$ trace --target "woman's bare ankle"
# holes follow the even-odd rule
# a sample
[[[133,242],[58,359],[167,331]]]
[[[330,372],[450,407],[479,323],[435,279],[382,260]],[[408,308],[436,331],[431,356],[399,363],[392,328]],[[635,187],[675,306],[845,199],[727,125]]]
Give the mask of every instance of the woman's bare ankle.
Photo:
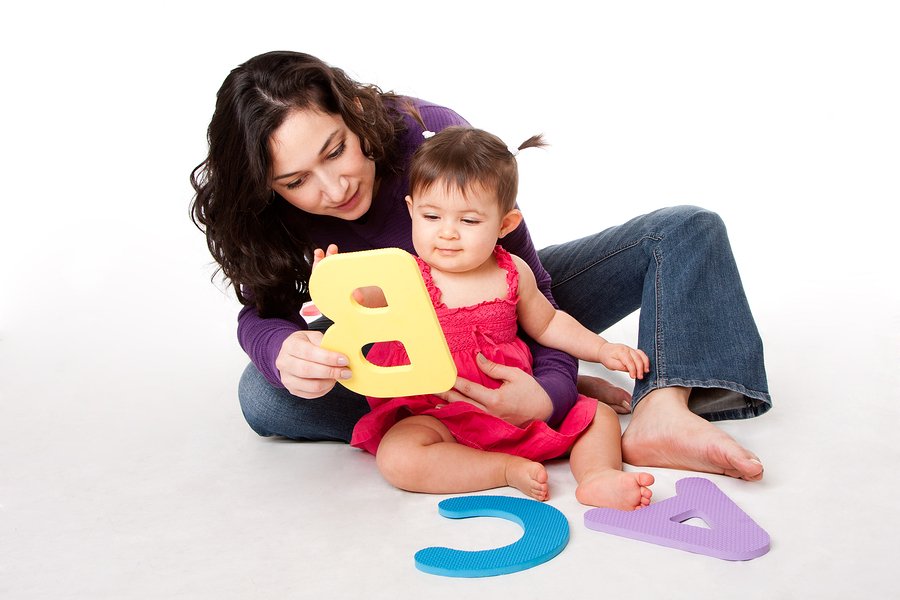
[[[648,393],[633,409],[633,413],[635,417],[648,410],[652,412],[658,409],[678,409],[687,408],[691,391],[692,388],[682,387],[667,387],[663,388],[658,388]]]

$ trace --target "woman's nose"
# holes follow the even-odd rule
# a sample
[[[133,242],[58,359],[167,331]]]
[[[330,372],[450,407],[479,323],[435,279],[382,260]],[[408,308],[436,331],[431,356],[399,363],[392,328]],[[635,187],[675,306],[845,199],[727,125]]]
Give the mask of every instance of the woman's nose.
[[[330,173],[323,175],[322,186],[322,192],[326,197],[329,202],[336,205],[344,202],[348,199],[346,195],[349,187],[349,183],[346,177],[338,173],[331,174]]]

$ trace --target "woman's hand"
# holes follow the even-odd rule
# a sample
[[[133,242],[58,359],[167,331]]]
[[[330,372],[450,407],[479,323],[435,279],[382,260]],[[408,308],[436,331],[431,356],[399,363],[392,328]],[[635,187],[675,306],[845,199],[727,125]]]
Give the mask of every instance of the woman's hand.
[[[304,398],[318,398],[329,392],[339,379],[348,379],[352,373],[347,367],[348,359],[342,354],[321,348],[322,333],[317,331],[299,331],[290,335],[283,344],[276,360],[282,383],[292,395]]]
[[[458,376],[454,389],[436,396],[448,402],[468,402],[518,427],[532,420],[546,420],[552,415],[553,407],[551,399],[540,385],[532,376],[518,368],[497,364],[478,354],[478,366],[487,375],[502,382],[500,388],[492,389]]]
[[[625,390],[599,377],[588,375],[579,375],[577,381],[577,386],[578,392],[584,395],[595,399],[610,406],[618,414],[629,414],[631,411],[631,400],[632,394]]]

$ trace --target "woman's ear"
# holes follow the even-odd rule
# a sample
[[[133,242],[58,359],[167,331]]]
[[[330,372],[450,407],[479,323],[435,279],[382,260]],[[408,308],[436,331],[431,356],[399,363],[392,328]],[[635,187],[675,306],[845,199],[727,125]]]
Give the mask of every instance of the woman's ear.
[[[517,209],[513,209],[505,214],[501,221],[501,226],[498,238],[502,238],[509,233],[515,230],[523,220],[522,213]]]

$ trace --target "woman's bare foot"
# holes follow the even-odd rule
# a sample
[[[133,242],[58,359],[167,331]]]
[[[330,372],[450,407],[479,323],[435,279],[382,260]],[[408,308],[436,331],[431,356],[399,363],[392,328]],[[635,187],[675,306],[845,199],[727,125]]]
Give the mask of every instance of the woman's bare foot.
[[[651,474],[643,472],[634,473],[611,469],[603,469],[584,478],[576,488],[576,499],[581,503],[586,505],[623,510],[633,510],[649,505],[652,493],[648,486],[653,485],[654,479]]]
[[[622,438],[622,448],[623,460],[632,465],[671,468],[727,475],[751,481],[760,480],[763,476],[763,466],[756,455],[739,445],[733,438],[687,408],[687,399],[690,390],[683,388],[662,388],[650,393],[638,406]]]
[[[577,388],[579,393],[597,400],[612,407],[617,414],[627,414],[631,412],[631,394],[627,391],[601,378],[587,375],[578,375]]]
[[[507,484],[519,490],[528,496],[539,501],[545,501],[549,499],[549,488],[547,472],[543,465],[517,456],[510,456],[506,466],[506,478]]]

